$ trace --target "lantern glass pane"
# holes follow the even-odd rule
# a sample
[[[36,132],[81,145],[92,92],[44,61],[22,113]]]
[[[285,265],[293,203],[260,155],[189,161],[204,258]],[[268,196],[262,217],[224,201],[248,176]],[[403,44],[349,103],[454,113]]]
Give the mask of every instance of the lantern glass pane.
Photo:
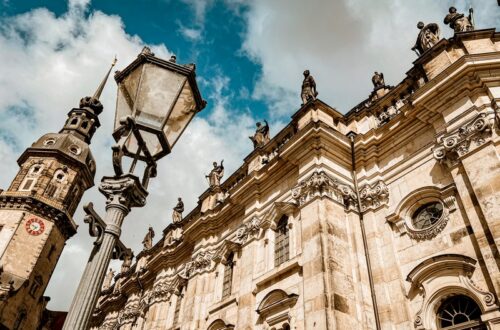
[[[122,118],[132,114],[134,104],[137,92],[137,89],[141,74],[142,66],[140,66],[134,70],[125,78],[118,84],[118,90],[116,110],[115,117],[115,130],[121,126],[120,121]]]
[[[196,113],[196,104],[190,84],[186,82],[172,111],[168,119],[166,126],[165,125],[164,130],[170,149],[175,144],[185,128]]]
[[[153,157],[158,154],[163,150],[157,135],[148,131],[140,130],[140,133],[149,151]],[[132,154],[137,154],[138,150],[138,143],[136,138],[132,133],[125,143],[125,146],[128,152]],[[145,157],[144,151],[141,151],[140,156]]]
[[[176,99],[178,94],[182,87],[186,78],[184,75],[168,70],[159,67],[150,63],[144,64],[144,71],[137,96],[136,109],[134,116],[138,124],[143,124],[153,128],[161,130],[169,111]]]

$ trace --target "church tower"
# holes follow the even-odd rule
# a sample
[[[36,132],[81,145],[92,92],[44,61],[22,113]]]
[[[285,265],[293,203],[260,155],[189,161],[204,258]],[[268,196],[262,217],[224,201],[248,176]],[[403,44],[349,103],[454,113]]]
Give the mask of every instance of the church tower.
[[[93,96],[81,99],[79,107],[71,110],[64,126],[59,133],[50,133],[44,135],[23,152],[18,161],[20,169],[8,189],[0,193],[0,329],[36,329],[41,320],[42,315],[49,298],[43,296],[44,292],[67,240],[77,232],[77,226],[72,218],[84,192],[94,185],[96,166],[89,147],[93,134],[100,125],[98,117],[103,108],[99,98],[115,62],[114,62]]]

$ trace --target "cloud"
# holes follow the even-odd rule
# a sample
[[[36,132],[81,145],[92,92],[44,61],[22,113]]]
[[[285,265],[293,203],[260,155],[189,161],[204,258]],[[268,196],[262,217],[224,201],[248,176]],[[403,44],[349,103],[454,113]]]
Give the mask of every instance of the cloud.
[[[89,2],[82,0],[70,0],[67,13],[58,16],[43,7],[14,17],[0,18],[0,60],[3,65],[0,77],[0,169],[0,187],[6,189],[17,171],[16,160],[23,150],[45,133],[59,131],[63,125],[68,111],[78,104],[79,98],[93,93],[116,53],[119,60],[117,69],[123,68],[134,59],[144,45],[140,37],[129,35],[124,31],[124,25],[120,17],[106,14],[98,11],[88,12]],[[187,212],[196,205],[198,196],[208,187],[204,175],[210,170],[212,161],[224,159],[228,173],[240,166],[242,157],[250,150],[251,144],[247,137],[252,131],[253,121],[249,115],[231,107],[230,80],[222,72],[208,79],[200,78],[201,84],[207,84],[208,95],[204,95],[214,107],[214,112],[204,118],[195,118],[169,156],[159,162],[158,177],[151,180],[147,207],[134,209],[125,221],[122,240],[137,253],[142,249],[141,242],[149,225],[153,226],[159,238],[163,229],[171,220],[171,210],[178,196],[184,197]],[[92,201],[100,214],[104,217],[104,198],[95,187],[86,192],[74,219],[80,226],[77,234],[69,240],[62,254],[45,294],[52,297],[48,308],[56,310],[67,310],[77,286],[90,252],[93,239],[88,236],[87,225],[83,223],[82,205]],[[112,174],[110,146],[113,142],[111,137],[114,115],[116,88],[111,78],[101,98],[105,108],[100,117],[102,125],[94,136],[91,147],[97,163],[96,186],[102,176]],[[171,53],[164,44],[150,46],[156,55],[163,58],[169,58]]]
[[[420,20],[439,23],[445,37],[451,36],[451,29],[442,23],[444,17],[452,1],[423,0],[419,1],[391,0],[370,1],[362,0],[344,0],[340,1],[320,0],[305,1],[297,0],[255,0],[244,4],[246,9],[243,14],[247,27],[244,35],[243,52],[255,62],[262,66],[261,76],[255,87],[253,96],[269,103],[271,113],[281,115],[290,113],[300,105],[300,90],[303,69],[309,69],[316,80],[320,98],[344,113],[368,96],[372,89],[371,80],[374,71],[382,71],[389,85],[397,85],[404,77],[404,73],[410,69],[416,56],[410,49],[414,44],[417,34],[416,23]],[[454,4],[462,12],[466,11],[470,2],[475,8],[477,28],[493,27],[499,25],[497,4],[493,1],[476,1],[458,1]]]

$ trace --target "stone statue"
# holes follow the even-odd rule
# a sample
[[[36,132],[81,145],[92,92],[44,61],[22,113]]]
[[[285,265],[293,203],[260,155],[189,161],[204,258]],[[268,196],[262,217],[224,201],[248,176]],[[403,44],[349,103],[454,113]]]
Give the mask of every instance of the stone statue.
[[[220,185],[221,178],[223,177],[224,173],[223,160],[222,160],[219,166],[217,162],[213,162],[213,168],[210,173],[206,176],[208,179],[210,188],[219,187]]]
[[[420,31],[417,38],[415,45],[412,50],[416,51],[419,56],[436,44],[440,40],[439,33],[440,35],[440,30],[438,25],[434,23],[430,23],[426,25],[422,22],[418,22],[417,27]]]
[[[461,32],[470,31],[474,30],[473,19],[473,11],[472,6],[469,10],[469,14],[466,18],[464,14],[458,13],[456,8],[452,6],[449,8],[449,12],[444,19],[444,23],[449,25],[455,32]]]
[[[134,257],[133,253],[129,254],[125,254],[123,262],[121,268],[121,273],[125,273],[129,271],[132,263],[133,257]]]
[[[177,205],[173,208],[172,220],[174,224],[179,223],[182,219],[182,214],[184,210],[184,204],[181,198],[179,196]]]
[[[265,125],[263,125],[259,122],[256,123],[256,130],[254,135],[249,137],[252,141],[254,145],[254,148],[261,147],[268,143],[270,140],[269,131],[269,127],[268,123],[265,119],[264,121]]]
[[[374,74],[372,78],[372,82],[374,86],[374,89],[377,89],[385,86],[384,76],[383,73],[374,72]]]
[[[153,239],[155,235],[155,233],[152,227],[149,227],[148,232],[142,242],[143,245],[145,250],[148,250],[152,248],[153,244]]]
[[[111,286],[111,284],[115,274],[115,272],[111,267],[106,275],[104,279],[103,285],[102,288],[103,292],[105,290],[108,290]]]
[[[303,72],[304,78],[302,85],[301,97],[302,99],[302,105],[306,104],[307,102],[311,100],[315,100],[318,94],[317,90],[316,89],[316,84],[314,79],[310,74],[309,70],[306,70]]]

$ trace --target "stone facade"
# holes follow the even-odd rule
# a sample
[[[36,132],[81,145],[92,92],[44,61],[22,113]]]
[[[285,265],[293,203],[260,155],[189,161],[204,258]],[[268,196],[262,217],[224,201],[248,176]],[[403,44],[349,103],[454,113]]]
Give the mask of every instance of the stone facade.
[[[130,269],[116,276],[114,285],[102,292],[92,320],[92,329],[435,329],[445,326],[440,319],[452,298],[470,300],[477,310],[472,322],[479,329],[500,329],[500,313],[498,299],[500,292],[500,161],[500,34],[490,29],[455,34],[453,39],[443,39],[419,57],[400,85],[380,89],[344,116],[319,100],[311,100],[292,116],[292,121],[267,144],[254,150],[245,160],[243,165],[215,190],[209,189],[201,195],[198,206],[180,222],[167,227],[162,238],[150,249],[142,251]]]

